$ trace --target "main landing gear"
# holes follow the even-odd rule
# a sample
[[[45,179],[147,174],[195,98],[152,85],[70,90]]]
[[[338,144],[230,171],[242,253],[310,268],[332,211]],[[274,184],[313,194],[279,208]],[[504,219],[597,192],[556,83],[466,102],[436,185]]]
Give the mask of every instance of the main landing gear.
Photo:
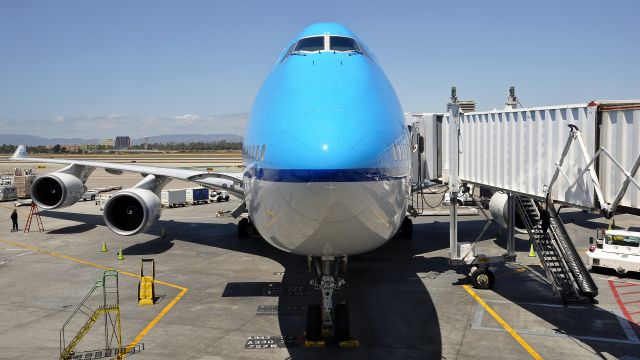
[[[325,339],[334,338],[340,347],[354,347],[359,346],[358,341],[353,338],[350,331],[349,309],[347,303],[340,303],[333,308],[333,298],[334,290],[338,290],[344,287],[346,283],[344,279],[338,277],[339,270],[341,265],[346,267],[347,258],[343,257],[324,256],[322,257],[309,257],[309,266],[314,265],[317,275],[317,277],[310,281],[311,286],[321,291],[321,303],[310,305],[307,310],[306,337],[305,346],[312,347],[321,347],[325,346]]]
[[[243,217],[238,223],[238,228],[237,226],[238,233],[238,237],[241,238],[252,238],[258,234],[253,224],[250,220],[249,218]]]

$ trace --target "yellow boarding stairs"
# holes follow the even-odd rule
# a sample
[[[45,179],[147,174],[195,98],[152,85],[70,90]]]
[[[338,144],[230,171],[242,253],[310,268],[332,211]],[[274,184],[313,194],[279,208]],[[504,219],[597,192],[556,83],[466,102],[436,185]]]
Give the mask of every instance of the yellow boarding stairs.
[[[138,288],[138,305],[153,305],[155,297],[155,288],[154,284],[155,274],[155,259],[141,259],[140,281]],[[152,268],[152,272],[151,276],[145,275],[144,272],[144,266],[145,262],[149,263],[150,261]]]

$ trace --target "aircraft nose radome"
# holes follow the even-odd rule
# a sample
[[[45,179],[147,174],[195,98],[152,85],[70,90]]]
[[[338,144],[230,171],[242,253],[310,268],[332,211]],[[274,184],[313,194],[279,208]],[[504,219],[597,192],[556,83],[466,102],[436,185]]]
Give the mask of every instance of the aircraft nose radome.
[[[296,142],[302,143],[306,146],[299,149],[295,156],[298,164],[292,164],[292,168],[302,168],[313,167],[323,169],[342,169],[375,167],[375,162],[389,147],[394,141],[390,132],[384,131],[374,131],[363,124],[360,118],[342,109],[332,109],[330,110],[318,110],[302,118],[299,123],[299,131],[291,134],[296,138]]]
[[[346,124],[346,113],[342,110],[330,110],[328,111],[316,111],[302,119],[304,126],[306,125],[308,131],[307,138],[307,145],[312,149],[322,149],[325,153],[330,149],[333,151],[343,151],[344,146],[349,142],[347,138],[341,144],[340,136],[344,129]]]

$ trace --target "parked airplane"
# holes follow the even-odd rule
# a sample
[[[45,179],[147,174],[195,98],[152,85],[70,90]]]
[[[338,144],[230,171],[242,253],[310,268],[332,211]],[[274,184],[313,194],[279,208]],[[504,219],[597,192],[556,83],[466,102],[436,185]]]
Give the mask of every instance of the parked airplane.
[[[403,225],[408,232],[412,224],[406,216],[407,200],[410,190],[410,138],[397,96],[374,56],[364,43],[344,26],[333,23],[319,23],[307,27],[283,51],[258,94],[247,126],[243,150],[244,173],[204,173],[188,170],[103,162],[28,158],[24,145],[18,148],[11,159],[68,164],[63,170],[38,176],[31,188],[32,200],[44,209],[62,208],[76,203],[85,191],[85,182],[95,168],[102,168],[115,175],[129,170],[147,175],[134,187],[117,192],[104,206],[104,219],[108,227],[119,235],[132,235],[146,230],[159,218],[161,210],[158,194],[171,178],[191,181],[208,186],[225,188],[244,201],[236,213],[248,212],[239,222],[239,234],[256,230],[267,241],[279,249],[308,257],[314,261],[318,277],[311,283],[321,291],[320,305],[309,306],[307,316],[307,340],[320,340],[328,330],[339,342],[350,338],[347,304],[332,305],[333,291],[345,285],[338,272],[348,256],[369,251],[382,245],[394,236]]]

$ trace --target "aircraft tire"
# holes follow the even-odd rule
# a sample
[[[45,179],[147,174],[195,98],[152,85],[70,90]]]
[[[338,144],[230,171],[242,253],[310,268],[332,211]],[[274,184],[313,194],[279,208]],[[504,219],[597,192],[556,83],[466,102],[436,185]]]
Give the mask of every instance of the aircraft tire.
[[[249,230],[250,224],[248,219],[247,218],[243,218],[239,221],[238,226],[238,237],[241,238],[245,238],[249,236]]]
[[[335,335],[335,339],[339,342],[346,341],[350,339],[349,309],[347,304],[338,304],[335,309],[334,315]]]
[[[401,225],[400,230],[400,235],[405,238],[410,238],[412,237],[413,229],[413,223],[411,219],[407,216],[408,217],[405,217]]]
[[[318,341],[322,340],[322,311],[320,305],[316,304],[312,305],[309,305],[307,309],[306,330],[306,339],[310,341]]]

